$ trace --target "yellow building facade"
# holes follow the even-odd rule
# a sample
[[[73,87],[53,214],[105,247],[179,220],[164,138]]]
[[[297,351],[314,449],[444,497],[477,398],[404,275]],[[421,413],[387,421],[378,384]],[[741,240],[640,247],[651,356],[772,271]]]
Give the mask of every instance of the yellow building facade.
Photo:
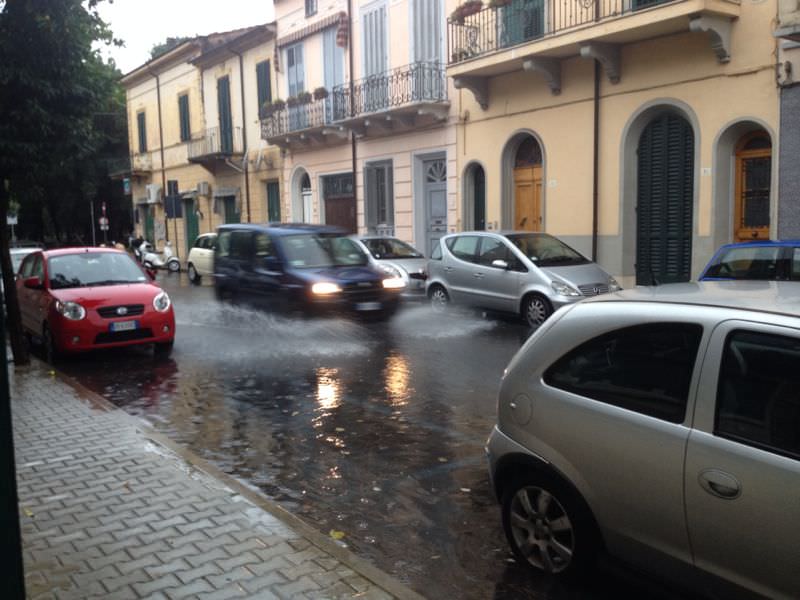
[[[558,236],[597,261],[627,285],[693,279],[720,244],[738,240],[770,238],[777,230],[777,154],[779,115],[779,92],[775,78],[776,42],[773,36],[776,1],[675,0],[671,2],[624,0],[564,3],[547,0],[512,0],[463,16],[455,15],[448,23],[448,74],[456,85],[457,126],[458,220],[467,230],[483,219],[487,229],[524,229],[545,231]]]

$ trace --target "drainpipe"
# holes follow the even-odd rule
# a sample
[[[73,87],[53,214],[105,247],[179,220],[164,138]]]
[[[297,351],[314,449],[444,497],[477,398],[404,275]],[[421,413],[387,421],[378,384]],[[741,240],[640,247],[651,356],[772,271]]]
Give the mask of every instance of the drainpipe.
[[[592,260],[597,262],[599,196],[598,184],[599,180],[598,172],[599,160],[599,116],[600,68],[600,63],[596,60],[594,62],[594,86],[593,109],[593,172],[592,213]]]
[[[352,22],[352,0],[348,0],[347,6],[348,26],[348,48],[349,70],[349,85],[351,109],[350,114],[351,118],[355,116],[354,87],[354,67],[353,44],[353,38],[354,28]],[[357,218],[357,206],[358,202],[357,191],[357,142],[355,133],[351,130],[351,149],[353,182],[353,195],[356,206],[356,220]],[[363,212],[366,216],[366,205]],[[355,227],[358,228],[357,222]]]
[[[248,150],[246,122],[247,124],[245,105],[244,70],[243,69],[243,57],[241,53],[231,51],[239,58],[240,74],[240,89],[241,97],[243,148],[243,153],[244,157],[243,164],[243,168],[245,188],[245,193],[247,213],[247,223],[252,222],[251,213],[249,179],[249,171]]]
[[[147,69],[156,78],[157,91],[158,123],[161,166],[162,192],[162,196],[165,200],[167,191],[166,184],[164,149],[161,103],[160,86],[160,76],[152,70],[152,66]],[[168,218],[166,214],[166,200],[165,203],[165,216],[164,220],[166,241],[169,241],[168,222]],[[177,223],[175,223],[176,233],[176,241],[177,239]],[[157,244],[157,240],[153,240],[154,245]],[[175,248],[176,256],[179,249]]]

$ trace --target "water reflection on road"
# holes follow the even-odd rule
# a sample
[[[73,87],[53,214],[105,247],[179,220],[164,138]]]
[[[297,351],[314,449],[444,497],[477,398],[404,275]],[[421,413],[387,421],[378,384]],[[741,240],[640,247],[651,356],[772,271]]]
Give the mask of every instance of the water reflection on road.
[[[64,362],[64,369],[87,386],[133,414],[146,418],[164,433],[235,476],[255,486],[323,532],[342,531],[346,545],[430,598],[558,598],[614,596],[617,583],[597,582],[567,589],[545,577],[532,576],[513,562],[502,534],[498,509],[490,495],[482,446],[494,422],[496,394],[503,369],[528,334],[519,324],[482,319],[475,315],[435,315],[423,306],[406,307],[389,323],[367,323],[341,319],[288,319],[215,302],[208,287],[192,287],[174,277],[166,282],[176,309],[178,335],[172,359],[159,361],[142,349],[107,352]]]

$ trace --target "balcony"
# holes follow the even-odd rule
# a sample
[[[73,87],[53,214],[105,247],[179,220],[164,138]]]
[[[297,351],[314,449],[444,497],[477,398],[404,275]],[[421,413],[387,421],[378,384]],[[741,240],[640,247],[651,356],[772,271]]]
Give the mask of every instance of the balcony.
[[[779,0],[778,5],[778,22],[774,35],[779,38],[794,42],[800,42],[800,4],[791,0]]]
[[[448,75],[454,78],[456,87],[471,89],[477,98],[486,94],[485,78],[515,71],[534,71],[542,73],[554,94],[560,92],[560,59],[576,55],[599,59],[611,81],[616,83],[620,78],[619,45],[687,31],[708,33],[712,49],[721,63],[730,59],[730,22],[739,15],[739,0],[511,0],[506,6],[485,8],[470,15],[453,17],[448,20]],[[483,98],[478,100],[486,108],[489,98]]]
[[[189,162],[201,164],[213,173],[218,165],[225,164],[239,171],[240,167],[230,160],[243,157],[243,140],[241,127],[236,127],[229,129],[223,129],[216,127],[206,130],[202,136],[189,142],[188,149],[188,158]]]
[[[446,72],[443,65],[420,62],[390,70],[385,73],[364,78],[347,85],[335,87],[326,98],[286,108],[262,120],[262,137],[269,142],[284,147],[308,147],[346,142],[351,132],[358,137],[375,137],[394,134],[443,122],[449,113]]]

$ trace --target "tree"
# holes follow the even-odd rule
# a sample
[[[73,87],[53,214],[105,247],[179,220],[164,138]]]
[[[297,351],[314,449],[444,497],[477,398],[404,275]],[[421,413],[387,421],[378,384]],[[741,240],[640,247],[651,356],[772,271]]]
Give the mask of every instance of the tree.
[[[56,229],[62,227],[61,219],[74,218],[75,211],[64,210],[61,194],[84,197],[93,193],[91,180],[87,177],[93,157],[104,142],[104,133],[96,126],[97,115],[108,111],[108,99],[113,87],[113,65],[105,64],[93,44],[97,42],[115,43],[110,30],[97,13],[98,0],[8,0],[0,3],[0,118],[0,256],[11,345],[15,363],[28,364],[27,350],[22,334],[20,314],[9,253],[9,233],[5,223],[11,197],[19,201],[22,213],[37,206]]]
[[[150,51],[150,56],[151,60],[157,58],[188,40],[192,39],[191,37],[181,36],[176,37],[168,37],[164,42],[153,46]]]

